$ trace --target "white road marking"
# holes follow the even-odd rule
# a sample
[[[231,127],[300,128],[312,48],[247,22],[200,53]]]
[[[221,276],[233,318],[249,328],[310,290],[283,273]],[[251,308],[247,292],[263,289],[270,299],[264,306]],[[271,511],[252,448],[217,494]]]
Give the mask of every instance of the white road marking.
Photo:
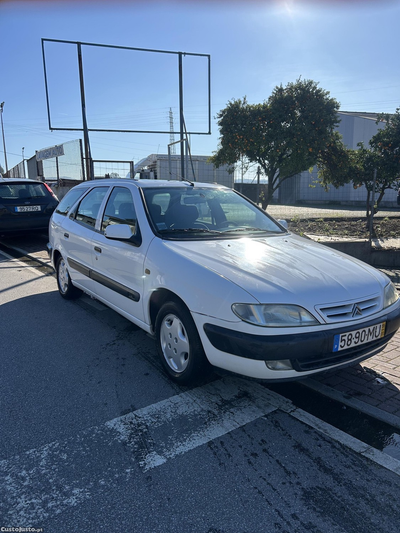
[[[2,250],[0,250],[0,256],[2,255],[3,256],[12,263],[18,265],[25,270],[31,271],[31,272],[35,274],[38,279],[40,278],[47,277],[54,274],[43,274],[39,272],[37,268],[28,265],[24,262],[19,260],[18,259],[11,256],[7,253]]]
[[[293,417],[310,426],[320,432],[360,454],[370,459],[376,463],[393,472],[398,475],[400,475],[400,461],[344,432],[306,412],[299,408],[298,408],[290,413]]]
[[[400,474],[400,462],[365,444],[296,407],[290,401],[252,381],[236,378],[226,378],[167,399],[97,426],[91,427],[64,441],[57,441],[28,451],[0,462],[0,476],[3,481],[0,485],[0,514],[5,524],[22,524],[26,527],[34,527],[50,517],[54,516],[91,498],[93,494],[108,490],[141,471],[146,472],[213,440],[279,409],[395,473]]]
[[[67,508],[77,505],[90,498],[92,493],[104,490],[137,472],[138,466],[145,471],[160,465],[171,459],[257,419],[277,409],[271,402],[275,397],[263,387],[253,382],[237,379],[228,379],[218,381],[167,399],[101,425],[89,428],[66,440],[54,442],[31,450],[0,462],[0,498],[3,522],[33,527],[50,516],[57,515]],[[132,451],[132,467],[124,468],[126,461],[126,446]],[[117,444],[121,442],[125,443],[123,449]]]
[[[131,448],[137,457],[140,465],[144,471],[154,468],[179,455],[183,454],[277,409],[271,402],[274,397],[262,386],[254,382],[231,378],[231,379],[217,381],[203,387],[195,389],[108,422],[106,426],[118,432],[121,440]],[[143,448],[143,432],[148,437]],[[161,439],[156,438],[158,434],[162,435]]]

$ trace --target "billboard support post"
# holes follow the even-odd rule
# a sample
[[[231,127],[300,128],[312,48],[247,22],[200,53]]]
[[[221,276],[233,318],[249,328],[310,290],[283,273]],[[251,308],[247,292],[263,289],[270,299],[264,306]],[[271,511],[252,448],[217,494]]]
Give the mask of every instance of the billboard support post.
[[[85,94],[84,87],[84,82],[83,67],[82,56],[81,43],[77,43],[78,61],[79,68],[80,90],[81,98],[82,118],[83,130],[85,149],[85,153],[86,173],[87,179],[93,179],[93,167],[91,155],[89,137],[87,121],[86,112]]]
[[[180,138],[181,160],[181,175],[182,179],[185,179],[185,162],[184,157],[185,159],[184,144],[184,129],[183,106],[183,75],[182,70],[183,72],[182,61],[182,54],[180,51],[179,56],[179,108],[180,130]]]

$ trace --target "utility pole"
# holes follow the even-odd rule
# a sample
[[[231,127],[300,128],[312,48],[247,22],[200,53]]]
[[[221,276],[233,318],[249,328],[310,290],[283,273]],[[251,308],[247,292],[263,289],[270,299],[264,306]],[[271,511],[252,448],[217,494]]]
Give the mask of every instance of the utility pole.
[[[171,107],[169,112],[170,132],[170,140],[171,150],[171,154],[175,155],[176,153],[175,144],[174,129],[174,121],[172,108]]]
[[[22,157],[23,173],[23,177],[26,178],[25,165],[24,151],[24,147],[22,147]]]
[[[5,138],[3,120],[3,111],[4,103],[3,101],[0,105],[0,112],[1,120],[2,132],[3,142],[4,156],[5,160],[6,174],[8,173],[8,167],[6,151]]]

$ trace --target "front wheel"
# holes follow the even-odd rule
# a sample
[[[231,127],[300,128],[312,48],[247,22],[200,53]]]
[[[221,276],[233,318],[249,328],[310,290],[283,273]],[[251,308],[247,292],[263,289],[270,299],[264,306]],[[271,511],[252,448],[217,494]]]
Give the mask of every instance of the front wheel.
[[[210,366],[207,360],[195,325],[190,313],[182,304],[175,302],[168,302],[162,306],[158,313],[155,326],[158,351],[164,368],[168,374],[174,381],[180,384],[188,384],[193,383],[205,375]]]
[[[78,298],[82,293],[82,291],[73,285],[68,271],[66,262],[61,255],[58,260],[56,265],[57,283],[59,292],[64,299],[70,300]]]

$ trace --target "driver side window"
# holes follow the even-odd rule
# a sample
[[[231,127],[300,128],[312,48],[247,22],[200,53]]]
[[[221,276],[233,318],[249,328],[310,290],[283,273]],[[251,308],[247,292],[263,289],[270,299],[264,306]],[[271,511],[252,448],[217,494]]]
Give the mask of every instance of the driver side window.
[[[131,227],[132,235],[136,234],[137,220],[132,194],[129,189],[124,187],[115,187],[112,192],[107,202],[103,217],[101,228],[103,234],[108,225],[117,224],[127,224]]]

